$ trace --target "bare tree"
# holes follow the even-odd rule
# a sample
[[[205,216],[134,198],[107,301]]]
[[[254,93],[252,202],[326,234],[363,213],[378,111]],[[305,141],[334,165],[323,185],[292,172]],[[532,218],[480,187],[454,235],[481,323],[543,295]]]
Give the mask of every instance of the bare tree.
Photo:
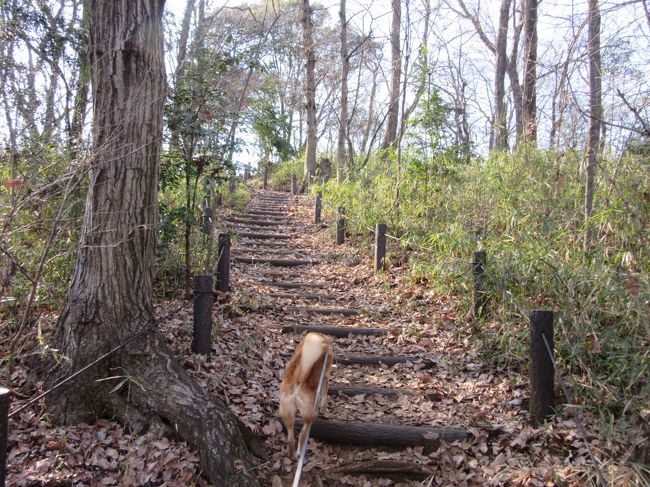
[[[586,171],[584,213],[585,220],[584,249],[588,252],[591,247],[593,228],[591,221],[593,206],[593,199],[595,183],[595,176],[598,164],[598,157],[601,144],[600,138],[602,114],[602,86],[600,32],[601,20],[598,0],[588,0],[588,42],[587,46],[589,61],[589,81],[590,103],[586,154]]]
[[[495,47],[496,57],[496,67],[494,83],[495,103],[495,115],[494,119],[496,136],[495,137],[495,149],[500,150],[507,149],[508,145],[507,118],[505,95],[505,77],[508,61],[506,50],[507,46],[507,36],[510,6],[513,0],[502,0],[499,19],[499,24]]]
[[[342,182],[345,178],[345,162],[346,156],[345,146],[347,137],[348,117],[348,80],[350,60],[348,55],[347,40],[348,32],[346,14],[346,0],[341,0],[339,14],[341,27],[340,28],[340,34],[341,78],[340,115],[337,151],[337,181]]]
[[[387,117],[387,125],[386,130],[382,144],[382,149],[387,149],[395,144],[397,136],[399,113],[399,103],[401,72],[401,45],[400,40],[401,18],[401,0],[391,0],[392,10],[392,18],[390,38],[391,46],[391,85],[390,98]]]
[[[304,53],[306,74],[305,85],[305,103],[307,119],[307,139],[305,160],[304,167],[304,179],[303,183],[308,183],[310,178],[315,171],[316,165],[317,123],[316,116],[315,89],[315,57],[313,41],[313,23],[311,13],[311,9],[309,0],[302,0],[301,5],[301,21],[303,29],[303,47]]]
[[[531,143],[536,145],[537,131],[536,112],[537,108],[536,99],[536,89],[537,73],[536,69],[537,61],[537,12],[538,0],[524,0],[524,74],[523,97],[523,139]]]

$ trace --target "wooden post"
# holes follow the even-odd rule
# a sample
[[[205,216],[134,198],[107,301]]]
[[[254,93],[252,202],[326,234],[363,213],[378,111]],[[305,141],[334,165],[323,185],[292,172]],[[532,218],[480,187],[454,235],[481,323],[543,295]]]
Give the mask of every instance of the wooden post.
[[[216,206],[218,207],[222,207],[223,203],[223,199],[222,192],[220,191],[217,192],[217,197]]]
[[[292,175],[291,178],[291,193],[292,195],[296,195],[297,193],[297,179],[296,175]]]
[[[0,487],[5,487],[6,469],[7,450],[8,442],[8,415],[11,396],[11,391],[5,388],[0,388]]]
[[[213,226],[213,222],[212,218],[213,214],[209,199],[206,199],[206,206],[203,207],[202,212],[202,232],[208,235],[212,234]]]
[[[537,426],[542,423],[553,413],[554,393],[554,372],[553,361],[548,349],[553,353],[554,349],[553,334],[553,311],[537,309],[531,311],[530,318],[531,327],[530,332],[530,362],[529,366],[530,392],[529,408],[532,426]],[[548,344],[547,348],[544,338]]]
[[[339,245],[343,244],[345,240],[345,216],[343,207],[338,207],[337,211],[336,232],[336,244]]]
[[[230,292],[230,233],[220,233],[218,237],[218,259],[216,269],[216,290],[223,292]]]
[[[236,177],[232,177],[229,182],[229,191],[230,193],[234,193],[236,190]]]
[[[268,184],[268,165],[266,164],[264,164],[263,173],[263,189],[265,189],[266,191]]]
[[[191,346],[192,352],[205,355],[209,355],[211,350],[212,319],[213,292],[212,294],[213,279],[211,275],[198,275],[194,277],[194,303],[193,336]]]
[[[384,270],[384,265],[386,250],[386,233],[387,225],[383,223],[377,223],[375,229],[375,260],[374,265],[375,273],[379,272]]]
[[[486,251],[477,251],[472,253],[472,257],[471,261],[473,278],[473,318],[479,318],[486,315],[487,310],[486,307],[487,301],[484,287],[486,258]]]
[[[322,201],[322,194],[323,193],[319,192],[316,197],[314,211],[314,223],[318,225],[321,221]]]

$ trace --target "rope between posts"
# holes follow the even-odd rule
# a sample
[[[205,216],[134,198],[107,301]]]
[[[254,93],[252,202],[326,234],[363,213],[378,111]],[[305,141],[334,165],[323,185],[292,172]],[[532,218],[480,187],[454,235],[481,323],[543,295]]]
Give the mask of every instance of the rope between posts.
[[[156,320],[130,336],[121,343],[95,360],[80,369],[29,401],[6,416],[10,418],[15,415],[33,405],[54,391],[58,389],[94,366],[100,363],[110,357],[129,344],[142,336],[156,327],[161,323],[167,320],[191,303],[197,297],[194,296],[183,303],[163,317]]]
[[[594,455],[590,444],[587,439],[588,434],[582,422],[579,414],[577,408],[570,407],[576,424],[588,452],[589,457],[592,462],[600,483],[604,487],[606,487],[608,484],[597,460]],[[544,333],[542,331],[541,335],[558,380],[568,405],[572,406],[573,403],[571,394],[557,366],[550,346]]]
[[[311,426],[310,424],[307,428],[303,445],[299,445],[300,449],[300,456],[293,482],[292,487],[298,487],[301,475],[309,437]],[[323,364],[315,397],[314,406],[314,418],[318,410],[320,395],[326,371],[326,365],[330,351],[327,349],[323,359]]]

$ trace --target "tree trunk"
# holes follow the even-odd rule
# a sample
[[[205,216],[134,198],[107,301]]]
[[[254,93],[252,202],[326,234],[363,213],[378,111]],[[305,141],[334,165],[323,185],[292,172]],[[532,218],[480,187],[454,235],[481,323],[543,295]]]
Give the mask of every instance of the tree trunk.
[[[377,85],[378,67],[372,71],[372,84],[370,96],[368,104],[368,121],[366,125],[363,133],[363,137],[361,147],[361,152],[365,153],[369,138],[372,122],[373,124],[374,114],[375,98],[377,89]]]
[[[588,20],[589,24],[588,35],[589,78],[590,94],[590,116],[588,125],[585,197],[584,207],[585,223],[584,247],[586,252],[590,251],[592,240],[593,228],[591,221],[593,206],[593,198],[595,183],[595,176],[598,163],[598,155],[600,147],[600,135],[602,115],[602,87],[600,41],[600,25],[601,21],[598,0],[588,0]]]
[[[303,181],[308,182],[316,167],[316,142],[317,144],[316,129],[315,78],[315,55],[313,43],[313,24],[309,0],[302,0],[301,4],[302,8],[302,13],[301,20],[303,28],[303,45],[305,60],[306,77],[305,86],[305,99],[307,118],[307,139]]]
[[[382,149],[387,149],[395,144],[397,136],[399,109],[399,103],[401,72],[401,49],[400,38],[401,16],[401,0],[392,0],[392,9],[393,15],[392,20],[390,37],[391,41],[391,89],[387,120],[387,127],[382,145]]]
[[[349,61],[347,43],[346,0],[341,0],[339,13],[341,26],[340,35],[341,77],[340,125],[339,123],[337,154],[337,181],[342,182],[345,178],[345,166],[346,156],[345,145],[347,137],[348,115],[348,87]]]
[[[163,0],[133,0],[126,2],[91,0],[89,6],[94,114],[93,133],[93,159],[87,196],[84,223],[76,264],[67,300],[59,322],[57,347],[66,358],[51,368],[44,364],[45,386],[50,386],[99,357],[154,320],[152,293],[155,258],[154,250],[157,219],[157,191],[162,132],[162,112],[165,95],[162,25]],[[162,336],[154,331],[139,339],[136,347],[128,347],[99,364],[48,397],[48,408],[57,421],[67,423],[95,420],[100,417],[117,417],[135,432],[173,432],[198,448],[203,469],[215,485],[257,485],[249,473],[252,465],[236,419],[223,404],[210,398],[175,361]],[[113,391],[116,382],[106,379],[118,375],[126,383]]]
[[[77,62],[79,71],[76,85],[72,116],[68,138],[68,143],[74,153],[81,143],[87,108],[90,79],[90,58],[88,32],[89,15],[87,2],[83,2],[82,10],[81,27],[83,36],[80,49],[77,55]]]
[[[517,146],[523,139],[523,89],[519,77],[518,69],[517,65],[519,57],[519,46],[523,22],[517,22],[516,9],[516,1],[513,7],[512,19],[513,35],[511,52],[507,62],[507,66],[506,70],[510,84],[515,115],[516,141]]]
[[[508,138],[506,120],[507,115],[506,111],[505,94],[505,76],[508,62],[506,50],[507,46],[507,36],[509,15],[510,7],[512,0],[502,0],[500,11],[499,26],[496,42],[496,61],[495,84],[495,132],[496,136],[495,145],[495,150],[503,150],[508,148]]]
[[[537,8],[538,0],[524,0],[524,74],[523,97],[523,136],[524,140],[536,146],[537,135],[536,112],[536,75],[537,53]]]

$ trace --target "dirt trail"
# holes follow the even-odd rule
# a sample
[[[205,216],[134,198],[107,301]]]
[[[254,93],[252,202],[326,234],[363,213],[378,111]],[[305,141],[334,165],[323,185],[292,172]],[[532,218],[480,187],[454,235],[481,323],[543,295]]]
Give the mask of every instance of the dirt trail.
[[[192,311],[190,306],[159,326],[183,366],[212,393],[221,398],[264,441],[269,455],[257,465],[261,486],[291,485],[296,461],[287,457],[286,435],[278,418],[278,389],[283,369],[305,329],[321,325],[341,331],[333,344],[337,358],[327,410],[321,417],[326,421],[313,429],[313,435],[328,441],[310,440],[301,486],[527,485],[586,485],[594,475],[575,425],[564,410],[545,428],[533,429],[528,426],[526,377],[510,369],[496,370],[483,364],[470,325],[454,313],[454,303],[425,284],[413,284],[404,269],[393,267],[377,277],[373,274],[370,247],[359,250],[349,243],[335,247],[332,227],[312,224],[312,199],[258,191],[244,214],[225,217],[234,235],[232,253],[233,259],[231,278],[233,292],[219,295],[213,309],[214,326],[211,356],[191,355]],[[101,420],[91,425],[53,426],[35,409],[27,409],[9,422],[8,484],[19,486],[51,485],[206,486],[196,454],[183,443],[128,434],[117,422]],[[423,442],[421,430],[368,431],[364,425],[424,426],[428,431],[450,426],[470,435],[460,441],[429,434]],[[21,361],[11,376],[16,386],[14,408],[37,393],[39,385],[29,382],[29,370]],[[335,443],[343,437],[376,445],[390,442],[401,446],[388,448]],[[303,262],[290,267],[251,263],[250,258]],[[158,304],[159,317],[178,306],[179,300]],[[598,456],[598,439],[590,438]],[[386,357],[401,363],[388,366]],[[616,485],[641,485],[632,481]],[[334,425],[328,422],[361,422]],[[420,439],[413,447],[413,434]]]
[[[242,238],[233,245],[233,256],[287,260],[300,259],[304,265],[288,267],[234,263],[231,274],[234,288],[233,304],[241,316],[224,317],[223,343],[233,334],[239,341],[238,383],[232,376],[222,378],[223,391],[235,385],[240,396],[230,398],[232,407],[251,427],[262,434],[271,452],[271,459],[259,467],[263,483],[290,485],[296,463],[286,457],[286,436],[277,415],[278,389],[283,368],[304,330],[316,326],[345,327],[350,335],[335,338],[334,353],[338,359],[331,382],[332,388],[326,413],[320,416],[326,421],[356,421],[367,425],[382,424],[455,428],[459,433],[468,432],[465,439],[429,437],[415,446],[388,448],[348,445],[331,442],[356,433],[343,426],[328,435],[326,422],[314,430],[313,436],[325,435],[328,441],[310,440],[302,485],[504,485],[552,485],[560,468],[567,485],[580,484],[584,469],[567,466],[564,450],[575,447],[571,422],[551,434],[527,427],[526,398],[527,378],[511,372],[501,373],[483,366],[470,339],[468,326],[453,312],[450,301],[423,286],[408,282],[403,269],[392,269],[378,276],[373,275],[369,249],[362,254],[351,245],[335,246],[333,232],[325,225],[312,225],[312,200],[268,192],[256,193],[249,207],[256,211],[274,212],[277,224],[272,233],[290,235],[288,239]],[[394,365],[349,363],[360,357],[392,356],[404,358],[405,362]],[[260,227],[238,224],[242,232],[261,232]],[[368,336],[351,334],[358,328],[376,330]],[[550,441],[554,444],[554,455],[541,446]],[[372,442],[370,431],[365,442]]]

